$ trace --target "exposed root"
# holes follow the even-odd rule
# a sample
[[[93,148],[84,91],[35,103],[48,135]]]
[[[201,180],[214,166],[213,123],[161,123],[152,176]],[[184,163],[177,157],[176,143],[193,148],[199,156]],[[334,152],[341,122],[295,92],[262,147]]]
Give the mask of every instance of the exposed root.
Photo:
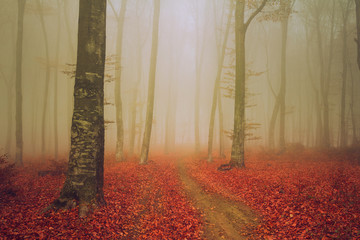
[[[233,165],[229,164],[224,164],[220,165],[217,169],[219,171],[227,171],[232,169],[233,167]]]

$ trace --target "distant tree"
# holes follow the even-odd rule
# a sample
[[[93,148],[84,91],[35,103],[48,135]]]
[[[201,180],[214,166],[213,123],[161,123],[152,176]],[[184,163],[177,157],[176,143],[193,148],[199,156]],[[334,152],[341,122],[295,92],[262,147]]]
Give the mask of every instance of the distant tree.
[[[155,89],[156,67],[157,63],[158,45],[158,30],[159,26],[160,8],[160,0],[154,0],[154,11],[153,24],[152,43],[150,61],[149,82],[148,89],[147,104],[147,108],[145,126],[144,134],[141,152],[140,159],[140,164],[147,164],[151,133],[153,118],[154,97]]]
[[[340,147],[344,148],[347,144],[346,119],[345,115],[346,109],[346,99],[347,79],[348,65],[347,40],[348,30],[347,32],[348,24],[348,19],[351,3],[353,1],[347,0],[345,1],[341,1],[339,2],[342,14],[342,22],[343,20],[342,29],[342,87],[341,91],[340,110]]]
[[[24,14],[25,4],[26,4],[25,0],[18,0],[18,24],[16,48],[16,83],[15,87],[16,91],[16,112],[15,116],[16,126],[16,153],[15,162],[20,165],[24,164],[23,163],[23,143],[22,120],[22,58],[23,36],[23,26]]]
[[[103,184],[104,144],[104,77],[105,55],[106,13],[106,0],[80,0],[79,11],[78,42],[78,49],[75,82],[74,93],[74,106],[71,131],[71,148],[69,158],[67,176],[59,197],[48,207],[45,211],[51,208],[58,209],[66,209],[73,208],[78,202],[79,206],[79,217],[85,217],[92,208],[105,204],[103,192]]]
[[[246,31],[249,25],[254,18],[264,7],[267,1],[268,0],[263,0],[262,2],[252,14],[251,14],[246,22],[244,22],[245,18],[245,1],[236,1],[235,20],[236,61],[235,86],[234,130],[232,147],[230,163],[229,163],[231,167],[244,167],[244,153],[245,131],[245,41]]]
[[[37,6],[37,10],[39,14],[40,21],[44,40],[45,54],[45,67],[46,71],[45,72],[45,82],[44,95],[43,110],[42,114],[41,135],[42,136],[41,141],[41,148],[42,158],[44,158],[45,152],[45,129],[46,123],[45,125],[46,120],[49,91],[50,77],[50,60],[49,49],[49,45],[46,28],[45,26],[44,11],[43,7],[40,1],[41,0],[37,0],[36,2]]]
[[[123,121],[122,110],[121,87],[121,76],[122,70],[121,72],[122,65],[121,67],[122,59],[122,54],[123,36],[124,22],[126,10],[127,0],[121,0],[121,7],[119,15],[114,10],[118,24],[116,43],[116,55],[117,61],[116,59],[115,78],[115,88],[114,92],[115,96],[115,104],[116,112],[115,110],[116,118],[117,133],[116,154],[116,161],[123,161],[124,159],[123,149],[124,141],[124,132]],[[111,5],[111,1],[110,2]]]
[[[54,156],[56,162],[58,159],[58,144],[59,139],[58,132],[58,75],[59,61],[59,57],[61,29],[61,21],[60,4],[59,0],[57,2],[58,11],[57,14],[57,34],[56,47],[55,51],[56,51],[55,55],[54,76],[54,105],[53,103],[54,109],[53,108],[54,114],[54,126],[53,124],[54,130],[54,147],[55,151]]]
[[[357,62],[359,70],[360,68],[360,0],[354,0],[356,5],[356,22],[357,34],[357,38],[355,40],[357,44]]]
[[[212,105],[211,109],[209,129],[208,142],[208,161],[212,163],[212,152],[214,128],[216,108],[217,108],[217,104],[220,103],[219,100],[221,98],[220,91],[220,82],[222,74],[223,67],[225,56],[225,52],[228,40],[229,33],[230,31],[231,21],[233,14],[234,7],[234,3],[232,0],[228,3],[230,3],[228,15],[226,25],[226,29],[224,35],[223,41],[217,41],[220,46],[221,46],[221,50],[218,51],[218,59],[217,73],[214,86],[213,93]],[[220,120],[221,116],[219,116]]]
[[[137,72],[135,85],[133,89],[131,104],[130,127],[130,135],[129,150],[128,154],[130,156],[134,155],[135,143],[135,139],[138,132],[138,143],[141,139],[141,131],[140,127],[143,126],[141,122],[137,124],[138,112],[142,115],[142,111],[140,111],[144,104],[142,103],[140,104],[138,99],[143,70],[143,56],[142,52],[145,44],[148,38],[148,32],[145,32],[140,29],[140,20],[141,16],[144,16],[144,10],[146,9],[146,5],[144,5],[142,0],[136,0],[136,20],[137,18],[136,31],[137,43],[136,52]],[[150,31],[150,27],[146,25],[145,30]],[[150,21],[146,21],[147,24],[150,25]],[[147,17],[151,18],[150,13]]]

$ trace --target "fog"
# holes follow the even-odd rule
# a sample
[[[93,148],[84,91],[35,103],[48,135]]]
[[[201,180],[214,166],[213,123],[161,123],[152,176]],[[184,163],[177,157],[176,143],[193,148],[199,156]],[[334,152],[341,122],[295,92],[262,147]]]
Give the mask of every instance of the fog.
[[[355,3],[342,0],[334,1],[322,0],[298,0],[292,7],[287,30],[285,117],[285,141],[287,145],[299,143],[308,147],[322,147],[322,141],[328,141],[331,147],[344,147],[356,144],[360,117],[359,72],[357,65]],[[217,0],[161,0],[154,114],[150,152],[163,152],[167,143],[171,152],[187,147],[192,151],[195,147],[195,109],[196,81],[199,81],[199,124],[200,148],[205,152],[207,148],[211,107],[214,87],[220,56],[221,42],[224,38],[227,16],[231,12],[232,16],[221,80],[221,103],[224,117],[223,128],[225,152],[229,152],[231,145],[230,136],[234,122],[234,99],[229,96],[229,85],[233,84],[235,38],[233,12],[229,10],[229,1]],[[45,153],[47,157],[53,158],[57,138],[60,158],[67,158],[69,150],[71,117],[72,113],[74,78],[73,74],[77,51],[78,1],[66,0],[27,0],[24,17],[23,53],[22,74],[24,156],[35,158]],[[281,66],[282,30],[280,21],[276,14],[279,4],[273,0],[250,24],[246,34],[246,123],[254,128],[248,128],[246,146],[260,148],[269,147],[269,133],[271,118],[281,83]],[[128,0],[125,14],[121,63],[121,92],[124,126],[124,153],[129,152],[132,121],[132,109],[136,106],[135,154],[139,154],[144,127],[150,59],[153,7],[153,1],[139,0]],[[0,154],[7,154],[12,158],[15,153],[15,74],[17,19],[17,0],[0,0]],[[106,48],[107,56],[105,92],[105,112],[106,128],[105,151],[110,154],[115,152],[116,138],[114,82],[118,23],[121,1],[112,0],[107,6],[107,38]],[[219,115],[216,111],[213,152],[219,152]],[[274,137],[275,149],[279,144],[279,116],[275,124]],[[329,133],[326,137],[324,108],[328,101]],[[321,87],[328,82],[328,95],[324,97]],[[47,68],[49,72],[48,96],[45,96]],[[254,10],[247,9],[246,17]],[[342,95],[345,100],[343,108],[341,104]],[[342,135],[346,143],[340,141]],[[343,115],[344,124],[340,123]],[[136,100],[133,96],[138,92]],[[43,118],[45,100],[45,114]]]

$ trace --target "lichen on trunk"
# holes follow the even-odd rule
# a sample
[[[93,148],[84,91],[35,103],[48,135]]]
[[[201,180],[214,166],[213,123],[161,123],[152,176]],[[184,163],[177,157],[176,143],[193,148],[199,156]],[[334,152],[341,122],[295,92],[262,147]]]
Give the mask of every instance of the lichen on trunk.
[[[78,51],[74,93],[74,109],[72,118],[71,135],[71,147],[69,157],[67,176],[59,197],[46,210],[51,208],[58,209],[68,209],[80,204],[79,213],[80,217],[85,217],[89,212],[92,209],[105,204],[103,192],[104,138],[104,74],[105,52],[106,7],[106,0],[97,0],[91,1],[81,0],[79,14]]]

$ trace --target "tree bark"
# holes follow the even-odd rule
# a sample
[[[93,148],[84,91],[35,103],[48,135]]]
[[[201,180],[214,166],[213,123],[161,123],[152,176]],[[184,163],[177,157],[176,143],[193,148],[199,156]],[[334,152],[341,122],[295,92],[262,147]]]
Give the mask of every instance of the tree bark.
[[[103,192],[103,188],[104,140],[104,83],[106,16],[106,0],[80,0],[79,13],[78,44],[78,48],[76,72],[74,92],[74,106],[71,130],[71,148],[69,156],[69,161],[66,179],[60,194],[59,198],[55,200],[49,208],[62,209],[66,209],[74,207],[78,202],[79,206],[79,216],[83,217],[87,216],[90,210],[105,203]]]
[[[154,97],[155,89],[156,67],[157,63],[158,45],[158,30],[159,26],[160,8],[160,0],[154,0],[154,15],[153,24],[152,43],[150,63],[149,80],[148,90],[147,107],[145,127],[143,140],[140,158],[140,164],[147,164],[148,158],[149,149],[151,134],[152,125],[153,117]]]
[[[16,150],[15,163],[19,165],[23,165],[23,144],[22,121],[22,62],[23,28],[24,13],[25,5],[25,0],[18,0],[18,20],[17,24],[18,24],[16,48],[16,87],[15,85],[16,91],[16,112],[15,116],[16,126]]]
[[[122,108],[121,89],[121,83],[122,53],[123,37],[124,21],[125,17],[127,0],[122,0],[121,4],[121,8],[118,20],[118,32],[117,36],[116,55],[117,55],[115,75],[115,103],[116,113],[115,111],[116,117],[117,134],[116,153],[116,161],[123,161],[124,159],[123,149],[124,141],[124,133]]]
[[[245,36],[247,28],[253,19],[264,7],[267,1],[268,0],[263,0],[261,5],[251,14],[248,20],[244,24],[245,6],[245,1],[236,1],[235,20],[235,31],[236,53],[236,62],[235,85],[235,94],[234,117],[234,130],[230,164],[233,167],[245,167],[244,158],[245,129]]]

